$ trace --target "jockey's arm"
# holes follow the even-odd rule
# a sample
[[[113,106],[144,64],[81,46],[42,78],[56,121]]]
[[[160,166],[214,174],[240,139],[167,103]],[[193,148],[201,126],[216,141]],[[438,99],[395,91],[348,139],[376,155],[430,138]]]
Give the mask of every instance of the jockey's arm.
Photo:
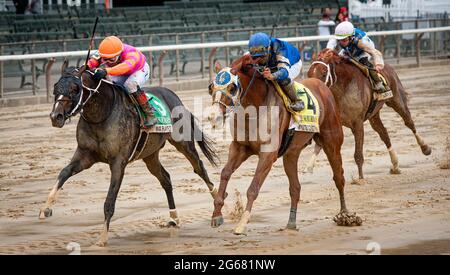
[[[288,69],[290,68],[290,64],[289,59],[282,55],[278,55],[276,56],[277,62],[277,66],[278,70],[277,71],[273,73],[273,75],[277,81],[282,81],[288,78],[289,76],[289,74]]]
[[[330,38],[327,44],[326,48],[332,49],[334,50],[337,46],[337,40],[334,38]]]
[[[384,62],[383,57],[381,52],[376,49],[375,48],[373,44],[367,36],[366,36],[358,42],[358,47],[371,55],[373,62],[374,66],[378,66],[382,69],[384,66]]]
[[[138,61],[139,59],[139,54],[136,52],[132,52],[127,55],[125,59],[121,63],[117,65],[112,67],[106,68],[108,75],[116,76],[123,75],[131,73],[132,68],[133,68]]]

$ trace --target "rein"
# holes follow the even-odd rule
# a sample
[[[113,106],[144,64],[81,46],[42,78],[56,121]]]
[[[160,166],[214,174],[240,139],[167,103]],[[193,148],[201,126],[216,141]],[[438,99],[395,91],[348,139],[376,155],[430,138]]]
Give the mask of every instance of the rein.
[[[254,69],[254,71],[251,79],[249,84],[244,92],[240,97],[239,100],[243,100],[241,99],[245,97],[245,96],[253,84],[256,74],[256,72],[260,73],[261,75],[264,70],[264,67],[260,66],[256,64],[251,64]],[[266,88],[267,90],[268,88],[268,84],[265,78]]]
[[[329,87],[333,86],[337,81],[337,76],[335,70],[332,70],[331,65],[321,61],[316,61],[312,62],[311,66],[315,64],[319,64],[324,65],[327,69],[327,73],[325,81],[325,84]],[[330,85],[328,85],[328,82],[330,82]],[[332,76],[332,72],[334,74]],[[334,78],[333,80],[333,76],[334,75]]]
[[[80,98],[77,104],[71,112],[67,115],[65,119],[68,119],[80,112],[82,118],[87,122],[91,124],[98,124],[103,122],[107,120],[111,114],[112,113],[112,109],[111,108],[106,118],[99,122],[89,122],[83,114],[83,109],[84,107],[94,94],[100,94],[99,88],[101,87],[102,83],[106,83],[111,85],[115,85],[114,83],[105,79],[101,79],[95,88],[91,88],[83,84],[82,73],[80,77],[74,75],[71,77],[73,77],[80,80],[82,86]],[[84,91],[85,89],[89,91],[89,95],[85,101],[83,103]],[[113,100],[113,104],[111,105],[114,105],[116,100],[116,94],[113,90],[114,99]],[[59,99],[56,101],[68,101],[71,99]],[[94,74],[90,71],[86,71],[92,75]],[[76,69],[77,73],[80,70]]]

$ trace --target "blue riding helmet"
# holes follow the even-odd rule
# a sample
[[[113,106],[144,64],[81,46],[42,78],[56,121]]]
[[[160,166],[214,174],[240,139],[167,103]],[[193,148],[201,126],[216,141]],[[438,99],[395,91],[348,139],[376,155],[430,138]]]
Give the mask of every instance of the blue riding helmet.
[[[267,55],[269,52],[269,48],[271,40],[269,36],[265,33],[256,33],[251,36],[249,40],[249,44],[248,44],[250,55],[254,58]]]

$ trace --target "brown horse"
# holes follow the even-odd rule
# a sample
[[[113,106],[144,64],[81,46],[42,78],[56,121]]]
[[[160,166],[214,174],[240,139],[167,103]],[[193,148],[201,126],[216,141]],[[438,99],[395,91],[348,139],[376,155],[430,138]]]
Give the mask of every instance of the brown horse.
[[[308,77],[318,78],[325,82],[330,88],[336,100],[340,113],[343,125],[351,129],[355,139],[355,151],[354,155],[355,161],[358,167],[359,177],[358,183],[365,183],[362,168],[364,160],[363,153],[364,131],[363,122],[368,119],[372,127],[379,135],[385,144],[389,152],[392,164],[391,173],[396,174],[400,173],[397,155],[392,146],[388,133],[381,120],[379,111],[383,107],[384,103],[395,110],[403,119],[406,126],[412,130],[421,149],[424,155],[431,155],[431,149],[418,134],[411,116],[407,103],[408,99],[407,94],[398,76],[392,67],[386,64],[382,73],[386,79],[393,93],[393,97],[382,101],[374,102],[371,85],[367,77],[353,64],[330,49],[324,49],[318,56],[311,66],[308,72]],[[316,145],[315,154],[309,163],[307,170],[311,171],[316,157],[320,150],[320,145]]]
[[[257,197],[264,181],[278,157],[283,138],[288,129],[291,117],[273,83],[265,80],[259,72],[258,59],[253,60],[248,54],[233,63],[230,72],[239,78],[239,92],[233,87],[234,97],[238,93],[239,104],[246,110],[250,107],[255,108],[254,117],[250,114],[240,117],[245,123],[244,127],[239,128],[239,111],[235,110],[232,119],[234,126],[233,140],[230,145],[229,150],[228,160],[222,171],[218,193],[214,201],[214,209],[211,225],[216,228],[224,222],[221,210],[224,204],[224,197],[227,185],[233,172],[252,155],[258,155],[259,159],[253,179],[247,191],[247,202],[244,214],[234,230],[234,234],[244,234],[249,219],[253,204]],[[298,177],[297,165],[300,153],[313,139],[323,147],[332,168],[334,181],[339,192],[341,209],[335,220],[340,225],[348,225],[361,224],[361,219],[355,215],[350,215],[347,210],[344,195],[344,186],[345,182],[340,151],[343,140],[343,133],[339,114],[334,97],[329,89],[322,81],[315,79],[306,79],[301,83],[313,92],[319,103],[320,113],[319,123],[320,127],[320,133],[301,132],[295,132],[288,149],[283,156],[284,169],[289,179],[289,188],[291,200],[291,209],[287,229],[296,229],[296,219],[297,207],[300,196],[300,183]],[[260,133],[255,139],[249,138],[269,121],[270,125],[270,140],[264,139]],[[265,146],[272,142],[276,141],[273,150],[266,150]],[[260,121],[257,127],[250,122]],[[240,139],[239,130],[244,132]]]

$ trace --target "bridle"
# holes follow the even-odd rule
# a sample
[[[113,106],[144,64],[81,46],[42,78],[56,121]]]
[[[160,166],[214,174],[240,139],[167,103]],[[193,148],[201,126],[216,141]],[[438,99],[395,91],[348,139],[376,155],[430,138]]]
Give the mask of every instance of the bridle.
[[[64,113],[64,120],[69,119],[79,113],[80,113],[83,119],[87,121],[89,121],[84,117],[83,113],[83,109],[84,107],[94,94],[99,94],[100,93],[99,88],[101,87],[102,83],[106,83],[111,85],[115,85],[114,83],[110,81],[105,79],[101,79],[95,88],[91,88],[87,86],[83,83],[83,79],[82,76],[84,72],[87,72],[94,76],[94,73],[90,71],[86,70],[81,73],[80,76],[74,75],[70,75],[70,77],[77,79],[78,79],[81,84],[82,89],[81,90],[81,94],[79,99],[76,105],[69,114]],[[60,102],[69,101],[73,102],[73,99],[69,97],[69,99],[64,99],[61,97],[56,100],[56,102]],[[89,91],[89,95],[85,101],[83,103],[84,91],[85,89]],[[110,111],[110,112],[106,118],[102,121],[96,123],[100,123],[104,121],[108,118],[112,111]],[[115,92],[113,92],[114,96],[114,103],[116,99],[116,97]],[[79,69],[75,69],[76,72],[79,72]]]
[[[325,81],[325,84],[329,87],[333,86],[337,81],[337,76],[334,68],[331,67],[331,64],[328,64],[322,61],[315,61],[313,62],[312,62],[311,66],[315,64],[319,64],[324,65],[327,69],[327,73]],[[330,85],[328,85],[328,82],[330,82]],[[334,80],[333,78],[334,75]]]

